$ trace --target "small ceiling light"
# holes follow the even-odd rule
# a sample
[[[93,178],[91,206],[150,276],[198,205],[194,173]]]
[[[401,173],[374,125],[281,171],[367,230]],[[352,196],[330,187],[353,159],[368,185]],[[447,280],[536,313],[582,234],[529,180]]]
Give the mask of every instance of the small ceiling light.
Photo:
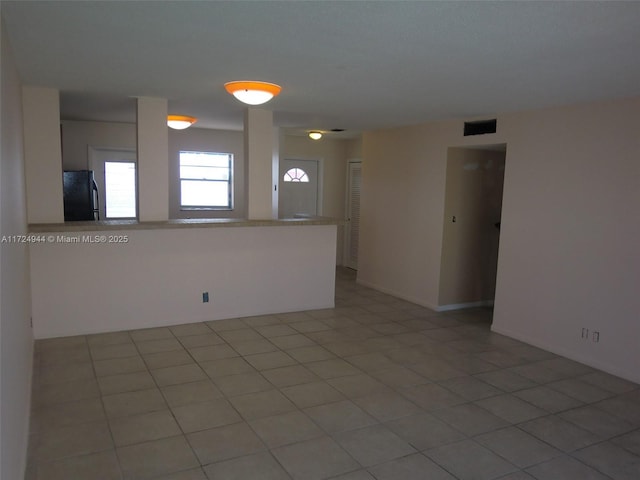
[[[185,129],[189,127],[197,121],[197,118],[189,116],[179,115],[167,115],[167,126],[173,129],[180,130]]]
[[[322,133],[319,131],[310,131],[308,134],[309,138],[313,139],[314,140],[319,140],[321,137],[322,139]]]
[[[231,94],[240,101],[246,104],[253,105],[260,105],[267,102],[279,94],[281,90],[280,86],[272,83],[257,81],[232,81],[234,82],[229,82],[224,85],[227,92]]]

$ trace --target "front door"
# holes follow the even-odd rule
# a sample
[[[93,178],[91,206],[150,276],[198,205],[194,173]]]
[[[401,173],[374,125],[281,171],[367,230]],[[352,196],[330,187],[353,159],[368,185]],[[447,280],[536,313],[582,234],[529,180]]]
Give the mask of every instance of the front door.
[[[318,215],[318,188],[319,182],[318,175],[318,161],[312,160],[283,159],[280,163],[279,188],[279,218],[285,218],[306,217]]]

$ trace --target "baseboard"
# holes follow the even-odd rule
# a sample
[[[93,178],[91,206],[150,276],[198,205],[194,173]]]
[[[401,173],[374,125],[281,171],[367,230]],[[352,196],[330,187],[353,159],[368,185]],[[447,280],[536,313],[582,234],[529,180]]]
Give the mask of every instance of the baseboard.
[[[493,324],[491,328],[493,332],[521,341],[525,343],[561,356],[594,368],[629,381],[640,384],[640,374],[636,371],[629,371],[610,364],[601,362],[567,349],[561,346],[548,344],[537,339],[529,337],[503,328],[497,327]]]
[[[436,312],[442,312],[465,309],[483,307],[491,307],[495,304],[493,300],[489,300],[456,304],[442,305],[435,305],[414,297],[408,296],[402,293],[368,282],[357,279],[356,283],[363,286],[391,295],[400,299],[405,300],[430,309]]]
[[[402,294],[402,293],[368,282],[357,279],[356,283],[365,287],[373,289],[386,294],[391,295],[398,298],[432,310],[437,311],[438,306],[429,303],[424,301],[424,300]]]
[[[163,327],[178,326],[184,324],[196,323],[214,321],[237,318],[246,318],[254,316],[286,314],[286,313],[329,309],[335,308],[335,303],[332,299],[331,301],[309,305],[302,305],[290,306],[284,310],[280,309],[255,310],[236,313],[222,314],[218,316],[192,317],[179,319],[179,321],[175,318],[155,319],[153,323],[131,324],[133,325],[111,327],[107,326],[98,330],[91,328],[86,328],[83,330],[73,328],[73,331],[60,330],[56,331],[48,330],[43,332],[39,330],[34,339],[37,340],[70,336],[98,334],[159,327]]]
[[[495,304],[493,300],[486,300],[484,301],[480,301],[463,303],[455,304],[442,305],[437,307],[435,311],[442,312],[474,308],[485,307],[491,307]]]

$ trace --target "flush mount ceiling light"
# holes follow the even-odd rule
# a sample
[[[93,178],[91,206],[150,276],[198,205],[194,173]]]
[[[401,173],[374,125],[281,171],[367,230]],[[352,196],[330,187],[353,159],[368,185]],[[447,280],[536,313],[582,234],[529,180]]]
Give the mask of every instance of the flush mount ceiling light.
[[[189,127],[197,121],[197,118],[189,116],[179,115],[167,115],[167,124],[169,128],[180,130],[185,129]]]
[[[246,104],[253,105],[260,105],[267,102],[279,94],[281,90],[280,86],[272,83],[257,81],[233,81],[225,84],[224,86],[227,91],[240,101]]]
[[[319,131],[310,131],[308,134],[309,138],[313,139],[314,140],[319,140],[321,137],[322,139],[322,133]]]

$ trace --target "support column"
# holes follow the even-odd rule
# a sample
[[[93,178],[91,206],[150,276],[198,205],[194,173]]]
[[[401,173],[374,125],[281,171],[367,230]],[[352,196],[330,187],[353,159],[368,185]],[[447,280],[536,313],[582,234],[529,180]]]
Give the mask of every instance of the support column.
[[[27,223],[64,223],[62,154],[60,128],[59,91],[57,89],[25,86],[22,91],[24,139],[24,152],[27,205]]]
[[[166,221],[169,217],[169,205],[168,192],[169,188],[168,171],[168,129],[166,121],[167,117],[168,103],[166,99],[141,97],[137,99],[137,162],[138,184],[138,215],[139,221]]]
[[[277,217],[274,213],[272,192],[274,188],[273,177],[274,142],[273,120],[272,112],[255,108],[248,108],[245,113],[244,128],[245,158],[245,190],[247,194],[247,219],[272,219]]]
[[[272,186],[271,190],[272,194],[272,218],[278,218],[279,204],[279,181],[280,145],[284,145],[282,129],[273,126],[273,139],[274,137],[272,160]]]

